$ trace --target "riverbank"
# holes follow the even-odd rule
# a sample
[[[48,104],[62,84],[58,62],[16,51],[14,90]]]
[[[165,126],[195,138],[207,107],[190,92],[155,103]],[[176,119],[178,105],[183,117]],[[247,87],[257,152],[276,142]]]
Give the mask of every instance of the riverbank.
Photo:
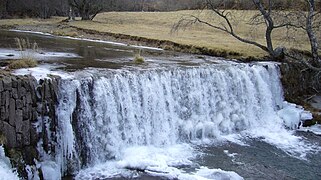
[[[62,36],[83,37],[93,39],[106,40],[131,44],[149,46],[182,52],[241,59],[248,59],[261,58],[267,55],[257,47],[242,43],[227,34],[199,24],[188,27],[175,32],[171,32],[173,25],[179,21],[183,16],[192,15],[198,15],[210,21],[213,20],[208,11],[178,11],[176,12],[110,12],[98,14],[93,21],[80,21],[64,22],[65,17],[54,17],[48,20],[36,19],[20,19],[0,20],[0,26],[3,28],[44,32]],[[263,44],[264,42],[264,25],[259,25],[254,28],[246,23],[255,13],[251,11],[233,11],[236,18],[233,22],[235,23],[237,33],[244,37],[255,40]],[[283,36],[286,36],[286,30],[282,29],[274,32],[274,38],[275,46],[284,46],[288,48],[295,48],[304,50],[308,50],[309,44],[305,36],[296,31],[293,35],[293,41],[289,41]]]

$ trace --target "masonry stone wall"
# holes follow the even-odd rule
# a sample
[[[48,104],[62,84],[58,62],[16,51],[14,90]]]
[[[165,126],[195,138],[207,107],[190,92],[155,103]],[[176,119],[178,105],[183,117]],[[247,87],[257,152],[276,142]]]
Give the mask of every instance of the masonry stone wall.
[[[41,80],[38,82],[33,76],[16,76],[8,74],[0,74],[0,144],[4,144],[7,154],[11,159],[14,166],[18,168],[19,173],[23,176],[25,176],[24,164],[30,165],[34,164],[34,159],[38,159],[39,155],[37,151],[37,144],[41,138],[44,142],[42,146],[45,151],[53,151],[54,146],[50,144],[55,137],[54,133],[51,135],[54,137],[48,137],[47,129],[48,130],[55,132],[57,123],[55,112],[57,101],[58,82],[57,82],[56,78]]]

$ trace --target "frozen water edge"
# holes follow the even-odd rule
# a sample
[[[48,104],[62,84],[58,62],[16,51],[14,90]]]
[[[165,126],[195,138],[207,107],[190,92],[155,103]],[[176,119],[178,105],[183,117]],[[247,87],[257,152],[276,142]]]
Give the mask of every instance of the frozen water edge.
[[[38,67],[28,68],[18,69],[14,71],[13,72],[14,75],[31,75],[37,79],[38,81],[41,79],[49,79],[51,78],[47,75],[53,75],[61,77],[63,79],[69,79],[75,77],[69,73],[62,71],[54,70],[52,69],[59,67],[57,66],[46,64],[42,64],[44,65],[39,65]]]
[[[163,49],[162,48],[158,48],[146,46],[130,45],[123,43],[114,42],[110,41],[101,40],[97,40],[85,38],[78,38],[67,36],[58,36],[48,33],[46,33],[34,31],[18,30],[13,29],[9,31],[20,32],[27,33],[38,34],[47,36],[51,36],[63,38],[77,40],[88,41],[92,42],[103,43],[108,44],[121,46],[132,47],[142,49],[146,49],[158,51],[163,51]]]
[[[13,170],[11,166],[10,161],[5,155],[4,150],[2,146],[0,146],[0,180],[10,179],[11,180],[19,180],[17,173]]]
[[[309,132],[311,132],[317,135],[321,135],[321,125],[319,124],[315,124],[317,125],[314,125],[310,127],[302,127],[298,130],[300,131]]]
[[[4,49],[0,48],[0,60],[3,59],[21,59],[23,55],[22,54],[22,53],[27,55],[37,60],[46,60],[56,58],[78,58],[81,56],[77,56],[79,55],[73,53],[55,52],[44,52],[40,53],[32,51],[25,51],[21,52],[13,49]]]

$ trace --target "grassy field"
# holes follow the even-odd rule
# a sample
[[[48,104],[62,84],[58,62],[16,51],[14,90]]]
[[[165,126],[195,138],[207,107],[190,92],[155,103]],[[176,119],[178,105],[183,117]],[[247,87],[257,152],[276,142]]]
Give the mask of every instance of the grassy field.
[[[221,21],[209,11],[178,11],[176,12],[111,12],[98,14],[93,21],[77,21],[69,22],[68,25],[82,29],[111,33],[142,37],[150,39],[162,40],[166,40],[186,45],[191,45],[218,50],[240,52],[244,57],[252,56],[256,57],[266,55],[265,52],[254,46],[242,43],[225,33],[200,24],[196,24],[178,32],[171,33],[171,30],[174,24],[178,22],[182,16],[191,15],[196,15],[213,23],[219,24]],[[264,42],[264,25],[254,27],[247,24],[250,17],[254,15],[255,11],[233,11],[235,18],[234,24],[236,32],[238,33],[243,37],[254,39],[263,44]],[[298,49],[307,50],[309,46],[306,35],[301,32],[291,32],[291,38],[297,40],[294,42],[288,42],[285,37],[286,31],[285,29],[281,29],[273,33],[273,38],[276,46],[281,46],[297,48]],[[21,20],[1,20],[0,25],[29,24],[47,24],[58,23],[64,18],[56,17],[48,20],[37,20],[33,19]]]

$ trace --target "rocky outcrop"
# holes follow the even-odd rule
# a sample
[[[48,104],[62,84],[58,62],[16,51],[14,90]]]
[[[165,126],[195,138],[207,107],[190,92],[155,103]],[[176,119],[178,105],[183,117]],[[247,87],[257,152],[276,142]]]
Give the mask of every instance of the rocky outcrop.
[[[302,98],[308,98],[313,95],[317,94],[321,92],[321,81],[319,72],[314,71],[309,69],[305,66],[299,63],[285,63],[281,65],[282,83],[284,88],[285,98],[289,101],[297,103],[301,103]]]
[[[281,79],[283,86],[285,99],[290,102],[293,102],[300,105],[304,106],[304,108],[312,112],[314,117],[313,122],[307,120],[305,125],[314,125],[317,120],[320,124],[321,122],[320,109],[313,108],[308,101],[317,95],[320,95],[321,89],[321,74],[308,68],[302,64],[293,62],[291,63],[283,63],[280,67],[282,77]]]
[[[53,146],[50,144],[51,140],[55,138],[55,133],[47,133],[50,132],[54,132],[57,124],[55,112],[57,101],[57,87],[58,83],[56,78],[41,80],[39,83],[33,76],[17,76],[6,74],[2,74],[0,77],[0,129],[1,143],[4,144],[7,154],[11,159],[14,166],[18,168],[19,173],[23,176],[25,175],[23,164],[31,165],[34,164],[34,160],[39,158],[37,148],[40,139],[45,143],[42,143],[43,149],[48,152],[54,150]]]

